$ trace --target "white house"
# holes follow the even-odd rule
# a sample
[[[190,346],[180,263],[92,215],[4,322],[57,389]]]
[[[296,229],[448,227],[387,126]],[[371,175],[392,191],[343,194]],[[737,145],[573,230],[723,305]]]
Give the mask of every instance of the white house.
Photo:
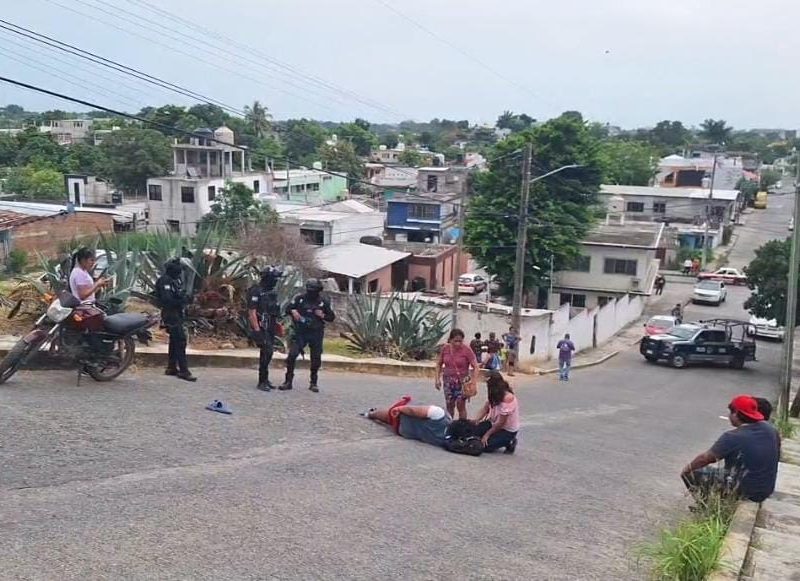
[[[388,166],[380,163],[369,162],[365,164],[366,170],[366,179],[377,188],[407,190],[416,188],[418,177],[418,168],[402,166]]]
[[[229,145],[234,143],[234,133],[228,128],[223,126],[214,131],[199,128],[195,133],[208,138],[192,137],[188,143],[174,143],[173,148],[173,162],[174,170],[171,175],[147,179],[149,228],[153,230],[166,228],[184,235],[193,235],[201,218],[210,212],[217,195],[225,186],[226,182],[242,183],[253,190],[255,196],[272,193],[272,174],[268,171],[253,171],[247,150]]]
[[[53,135],[56,141],[60,145],[69,145],[87,140],[90,134],[93,123],[93,119],[66,119],[64,120],[53,120],[47,121],[38,127],[39,132]]]
[[[548,307],[556,310],[560,305],[568,303],[575,308],[591,308],[604,305],[627,294],[638,295],[650,295],[660,263],[656,256],[665,228],[665,224],[624,222],[618,224],[603,224],[594,228],[581,243],[581,256],[573,268],[555,273]]]
[[[278,213],[282,225],[289,228],[294,228],[311,244],[318,246],[325,246],[344,243],[358,243],[361,238],[367,236],[382,237],[385,219],[385,214],[355,200],[347,200],[319,207],[303,205],[275,200],[266,200]]]

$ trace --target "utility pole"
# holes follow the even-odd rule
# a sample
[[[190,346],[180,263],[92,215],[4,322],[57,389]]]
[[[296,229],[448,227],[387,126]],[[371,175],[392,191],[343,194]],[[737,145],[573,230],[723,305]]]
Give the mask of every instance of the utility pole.
[[[787,413],[794,417],[800,416],[800,393],[796,396],[789,409],[791,394],[795,325],[796,327],[797,301],[798,264],[800,245],[800,198],[800,157],[797,158],[794,212],[794,224],[791,243],[789,271],[787,284],[785,332],[784,339],[784,367],[782,371],[781,396],[779,400],[779,407],[780,417],[787,417]]]
[[[455,264],[453,266],[453,298],[451,322],[451,330],[457,328],[459,291],[458,288],[461,271],[461,263],[462,259],[465,222],[465,208],[467,201],[467,197],[465,193],[459,200],[458,219],[458,236],[456,258]]]
[[[701,271],[705,269],[707,262],[707,255],[709,251],[709,243],[708,239],[709,235],[709,225],[711,214],[711,206],[713,198],[713,194],[717,161],[717,154],[715,151],[713,160],[711,180],[709,192],[708,203],[706,207],[706,216],[703,243],[703,251],[701,257]]]
[[[520,333],[521,329],[521,312],[523,299],[524,275],[527,234],[527,222],[530,192],[532,153],[532,143],[527,143],[523,163],[518,227],[514,283],[512,314],[512,324]]]

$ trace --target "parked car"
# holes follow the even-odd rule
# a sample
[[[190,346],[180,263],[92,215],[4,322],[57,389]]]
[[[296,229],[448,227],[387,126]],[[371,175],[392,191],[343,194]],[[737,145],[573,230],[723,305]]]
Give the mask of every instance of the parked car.
[[[725,364],[737,369],[742,369],[747,361],[755,361],[756,345],[746,330],[751,326],[749,322],[725,319],[717,319],[698,323],[682,324],[674,327],[666,334],[643,338],[640,344],[640,352],[648,362],[666,361],[675,368],[682,368],[692,363],[710,363]]]
[[[726,300],[727,292],[725,283],[714,280],[703,280],[696,284],[693,291],[691,299],[693,303],[703,303],[714,304],[718,306]]]
[[[488,279],[481,275],[473,273],[469,273],[460,276],[458,280],[458,292],[461,294],[471,294],[475,295],[485,291],[488,284]]]
[[[778,324],[775,319],[768,320],[763,318],[752,316],[749,321],[751,326],[748,330],[748,334],[752,336],[783,341],[785,337],[785,327]]]
[[[648,336],[659,335],[667,332],[676,325],[677,321],[675,317],[667,315],[658,315],[652,317],[644,324],[645,330],[645,334]]]
[[[712,272],[702,272],[698,274],[698,280],[711,280],[720,281],[728,284],[743,285],[747,283],[747,278],[746,274],[738,269],[729,267],[724,267]]]

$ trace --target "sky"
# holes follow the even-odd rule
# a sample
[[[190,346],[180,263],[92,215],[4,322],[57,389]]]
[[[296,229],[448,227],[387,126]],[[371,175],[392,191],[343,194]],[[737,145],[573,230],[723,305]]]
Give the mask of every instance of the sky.
[[[651,126],[664,119],[677,119],[690,126],[710,117],[725,119],[736,128],[800,128],[800,111],[795,96],[800,94],[800,36],[796,32],[800,4],[783,0],[665,0],[224,0],[4,0],[0,18],[140,70],[238,110],[258,99],[278,119],[304,117],[337,121],[361,117],[376,122],[445,118],[492,124],[505,109],[545,120],[566,110],[580,110],[586,118],[627,128]],[[147,105],[196,104],[194,100],[113,72],[0,29],[0,75],[131,112]],[[0,104],[16,103],[33,110],[82,108],[0,82]],[[173,15],[192,22],[174,21]]]

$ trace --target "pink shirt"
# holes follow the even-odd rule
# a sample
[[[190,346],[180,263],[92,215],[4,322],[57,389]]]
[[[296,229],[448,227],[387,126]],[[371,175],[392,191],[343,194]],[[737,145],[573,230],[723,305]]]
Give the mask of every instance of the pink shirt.
[[[469,346],[463,344],[459,347],[455,347],[448,343],[442,347],[441,361],[444,367],[444,376],[449,377],[456,377],[460,379],[469,376],[469,369],[471,364],[476,370],[479,366],[475,354]]]
[[[499,420],[501,416],[507,416],[506,422],[503,429],[512,432],[517,432],[520,428],[520,423],[518,403],[516,396],[511,395],[511,401],[503,401],[498,406],[490,407],[489,414],[489,420],[494,424]]]

